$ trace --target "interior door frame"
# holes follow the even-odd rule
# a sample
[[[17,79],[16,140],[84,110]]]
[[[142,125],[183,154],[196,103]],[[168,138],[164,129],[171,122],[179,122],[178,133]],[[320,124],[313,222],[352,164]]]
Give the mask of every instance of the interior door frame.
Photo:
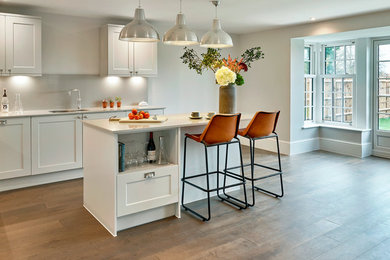
[[[385,136],[390,138],[390,131],[383,131],[379,130],[378,109],[379,106],[378,101],[379,86],[378,82],[378,78],[379,73],[378,68],[378,55],[379,45],[386,44],[390,44],[390,36],[385,38],[381,38],[373,40],[373,80],[373,99],[372,106],[373,110],[372,114],[373,118],[372,122],[373,142],[373,155],[381,157],[390,158],[390,147],[388,148],[378,145],[378,136]]]

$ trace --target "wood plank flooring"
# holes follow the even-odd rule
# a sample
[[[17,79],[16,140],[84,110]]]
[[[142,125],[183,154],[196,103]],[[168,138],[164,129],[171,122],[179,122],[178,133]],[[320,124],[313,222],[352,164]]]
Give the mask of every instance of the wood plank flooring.
[[[69,181],[0,193],[0,259],[284,259],[390,259],[390,160],[372,157],[360,159],[323,152],[314,152],[290,157],[283,157],[285,196],[281,199],[275,199],[260,193],[256,194],[256,206],[247,210],[239,211],[213,198],[212,203],[212,220],[205,223],[184,212],[182,219],[170,218],[120,232],[117,238],[112,237],[82,206],[82,180]],[[272,165],[276,163],[274,154],[258,151],[257,160],[264,161]],[[261,183],[268,188],[278,191],[278,178]],[[206,210],[204,200],[190,205],[201,210]]]

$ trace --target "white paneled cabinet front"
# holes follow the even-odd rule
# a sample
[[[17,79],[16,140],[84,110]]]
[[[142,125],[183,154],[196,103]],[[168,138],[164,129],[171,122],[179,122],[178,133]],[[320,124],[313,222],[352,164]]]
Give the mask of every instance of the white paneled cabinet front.
[[[31,175],[30,137],[30,118],[15,118],[13,119],[0,119],[0,180],[24,176]]]
[[[5,56],[6,58],[5,40],[5,16],[1,15],[0,16],[0,76],[2,76],[6,71]]]
[[[36,117],[32,118],[32,175],[81,168],[82,166],[82,128],[81,115],[63,115],[57,116]]]
[[[17,16],[5,16],[5,22],[6,62],[6,73],[10,75],[21,74],[28,74],[39,75],[42,73],[41,64],[41,19],[37,18],[32,18]]]
[[[157,75],[157,43],[135,43],[119,40],[119,36],[123,26],[119,25],[107,25],[102,28],[101,33],[101,75],[108,76],[142,76],[149,77]]]

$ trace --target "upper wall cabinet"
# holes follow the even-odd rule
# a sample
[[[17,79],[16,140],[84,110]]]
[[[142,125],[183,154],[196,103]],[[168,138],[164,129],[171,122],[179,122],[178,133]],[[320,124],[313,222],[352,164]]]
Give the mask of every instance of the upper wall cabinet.
[[[4,35],[5,37],[5,16],[1,15],[0,16],[0,76],[4,74],[6,70],[6,66],[5,57],[6,57],[5,44],[6,41]]]
[[[1,37],[5,36],[5,51],[6,55],[5,62],[6,73],[9,75],[42,75],[41,56],[41,19],[29,17],[19,16],[5,15],[5,34]]]
[[[0,14],[0,76],[21,75],[42,75],[41,56],[41,19],[36,17],[30,17],[8,14]]]
[[[101,35],[101,75],[107,76],[135,76],[133,75],[149,77],[157,76],[157,43],[133,43],[119,40],[119,35],[123,26],[117,25],[107,25],[102,28]]]

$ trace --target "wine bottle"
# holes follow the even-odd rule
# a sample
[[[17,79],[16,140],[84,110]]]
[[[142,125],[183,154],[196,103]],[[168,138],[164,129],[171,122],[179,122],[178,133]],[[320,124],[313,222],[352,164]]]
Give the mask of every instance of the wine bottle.
[[[1,101],[1,111],[7,113],[9,112],[9,101],[7,95],[7,91],[4,87],[3,91],[3,95]]]
[[[153,132],[150,132],[149,141],[147,147],[147,152],[148,162],[151,163],[155,163],[156,161],[156,147],[153,138]]]

